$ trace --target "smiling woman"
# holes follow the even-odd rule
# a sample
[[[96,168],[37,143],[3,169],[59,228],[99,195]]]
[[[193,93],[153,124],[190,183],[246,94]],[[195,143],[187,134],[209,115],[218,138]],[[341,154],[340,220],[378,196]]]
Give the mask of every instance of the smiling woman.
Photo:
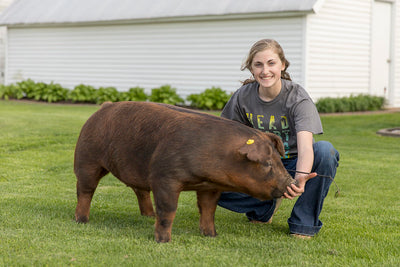
[[[322,226],[319,216],[327,193],[332,182],[326,177],[334,177],[338,166],[339,154],[330,142],[322,141],[314,144],[313,134],[323,134],[321,122],[316,107],[305,89],[290,80],[290,76],[286,71],[289,64],[279,43],[271,39],[264,39],[254,43],[241,70],[247,69],[253,74],[253,79],[246,80],[243,84],[233,95],[222,112],[223,117],[237,121],[261,131],[273,133],[282,139],[286,151],[282,161],[287,169],[295,169],[299,172],[293,173],[294,178],[298,181],[298,185],[291,185],[284,197],[290,199],[299,197],[288,220],[290,232],[296,237],[308,238],[317,234]],[[240,195],[236,193],[228,192],[222,194],[219,204],[224,207],[233,211],[244,213],[250,221],[269,222],[274,214],[279,200],[267,201],[262,202],[246,195]],[[321,175],[317,179],[310,179],[312,171]]]

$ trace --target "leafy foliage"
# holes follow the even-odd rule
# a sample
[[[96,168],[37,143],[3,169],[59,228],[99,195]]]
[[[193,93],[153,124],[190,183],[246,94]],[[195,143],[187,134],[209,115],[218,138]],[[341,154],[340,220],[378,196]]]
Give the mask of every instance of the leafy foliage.
[[[37,83],[32,80],[28,79],[28,80],[16,83],[25,94],[27,98],[36,100],[41,101],[53,102],[64,101],[67,97],[68,89],[62,87],[60,84],[51,82],[49,85],[43,82],[39,82]]]
[[[24,97],[24,93],[22,89],[18,86],[13,84],[7,86],[5,85],[1,85],[0,83],[0,99],[2,99],[9,100],[10,98],[13,99],[21,99]]]
[[[150,97],[143,91],[146,89],[139,87],[133,87],[135,88],[130,88],[128,91],[124,92],[120,92],[119,97],[119,101],[145,101]]]
[[[115,87],[101,87],[97,90],[96,95],[96,102],[97,104],[101,104],[107,101],[116,102],[117,102],[119,97],[119,93]]]
[[[228,101],[230,97],[227,93],[220,88],[212,87],[199,94],[192,94],[187,97],[187,100],[191,102],[191,106],[201,109],[214,110],[219,110],[223,108],[226,104]]]
[[[316,104],[317,108],[320,113],[325,113],[346,112],[364,111],[381,110],[385,103],[384,97],[373,96],[369,95],[361,94],[356,96],[336,98],[328,97],[319,99]]]
[[[0,85],[0,99],[33,99],[39,101],[55,102],[64,101],[70,101],[76,103],[93,103],[100,104],[106,101],[116,102],[119,101],[149,101],[175,105],[183,104],[184,100],[177,94],[176,89],[169,85],[165,85],[151,90],[151,95],[147,95],[144,88],[138,87],[133,87],[125,92],[120,92],[114,87],[101,87],[97,89],[92,86],[82,84],[78,85],[72,90],[64,88],[59,84],[52,82],[49,84],[42,82],[36,82],[30,79],[8,85]],[[351,112],[358,111],[367,111],[383,109],[385,102],[384,97],[361,94],[355,96],[336,98],[328,97],[319,99],[316,103],[317,108],[320,113]],[[186,98],[192,107],[209,110],[221,110],[226,104],[230,97],[227,93],[220,88],[215,87],[211,87],[199,94],[191,94]]]
[[[96,103],[97,90],[93,87],[89,85],[80,84],[70,91],[68,95],[68,99],[75,103],[81,102],[84,103]]]
[[[158,88],[153,88],[150,95],[149,100],[153,102],[157,102],[167,104],[175,105],[184,103],[184,100],[176,93],[176,89],[171,87],[170,85],[164,85]]]

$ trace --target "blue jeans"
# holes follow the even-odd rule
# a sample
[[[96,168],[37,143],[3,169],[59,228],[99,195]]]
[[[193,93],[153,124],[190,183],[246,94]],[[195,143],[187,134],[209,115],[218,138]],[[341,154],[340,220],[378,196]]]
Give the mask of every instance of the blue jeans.
[[[293,208],[290,218],[288,219],[289,229],[291,233],[313,236],[318,233],[322,226],[322,222],[318,219],[321,212],[324,200],[329,190],[332,180],[326,177],[316,176],[308,181],[305,186],[305,191],[297,200]],[[276,200],[261,201],[246,194],[234,192],[223,192],[219,200],[218,205],[229,210],[240,213],[245,213],[249,220],[253,220],[266,222],[272,217],[275,207]],[[330,142],[324,141],[320,141],[313,144],[314,154],[314,161],[312,171],[322,175],[326,175],[334,178],[336,174],[336,170],[338,166],[339,158],[339,153]],[[297,157],[296,158],[284,159],[282,161],[286,169],[291,170],[296,170]],[[293,177],[296,173],[288,171]]]

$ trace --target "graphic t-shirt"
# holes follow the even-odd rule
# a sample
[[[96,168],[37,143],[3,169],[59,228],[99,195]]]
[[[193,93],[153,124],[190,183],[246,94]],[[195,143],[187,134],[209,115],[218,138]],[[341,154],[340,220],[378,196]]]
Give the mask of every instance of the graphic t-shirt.
[[[299,85],[291,81],[282,79],[282,88],[280,94],[274,99],[268,102],[264,101],[259,97],[258,92],[259,84],[255,82],[244,85],[236,91],[223,109],[221,116],[230,119],[240,122],[246,125],[260,130],[266,132],[271,132],[281,137],[285,147],[285,158],[297,157],[297,137],[296,133],[302,131],[308,131],[314,134],[322,134],[323,130],[319,115],[315,105],[305,90]]]

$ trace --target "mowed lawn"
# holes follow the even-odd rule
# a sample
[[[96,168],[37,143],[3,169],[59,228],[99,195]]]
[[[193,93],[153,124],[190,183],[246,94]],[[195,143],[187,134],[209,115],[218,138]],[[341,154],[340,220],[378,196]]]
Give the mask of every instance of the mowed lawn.
[[[400,138],[376,136],[376,131],[383,128],[400,127],[400,113],[387,113],[334,116],[322,116],[325,134],[321,136],[315,136],[316,140],[330,140],[341,154],[340,166],[335,180],[342,191],[338,198],[334,197],[336,189],[333,184],[326,199],[321,217],[324,225],[319,235],[308,241],[294,239],[289,236],[287,223],[294,201],[284,200],[271,225],[250,224],[244,215],[217,208],[216,217],[216,227],[219,235],[215,238],[201,236],[198,227],[199,216],[194,192],[183,192],[180,197],[178,209],[172,232],[172,243],[158,245],[154,240],[154,219],[140,216],[136,198],[132,190],[110,175],[103,178],[94,196],[92,204],[90,221],[87,225],[74,223],[74,212],[76,203],[75,178],[73,171],[73,157],[74,149],[82,124],[100,107],[93,105],[64,105],[28,102],[0,101],[0,266],[263,266],[400,266]]]

